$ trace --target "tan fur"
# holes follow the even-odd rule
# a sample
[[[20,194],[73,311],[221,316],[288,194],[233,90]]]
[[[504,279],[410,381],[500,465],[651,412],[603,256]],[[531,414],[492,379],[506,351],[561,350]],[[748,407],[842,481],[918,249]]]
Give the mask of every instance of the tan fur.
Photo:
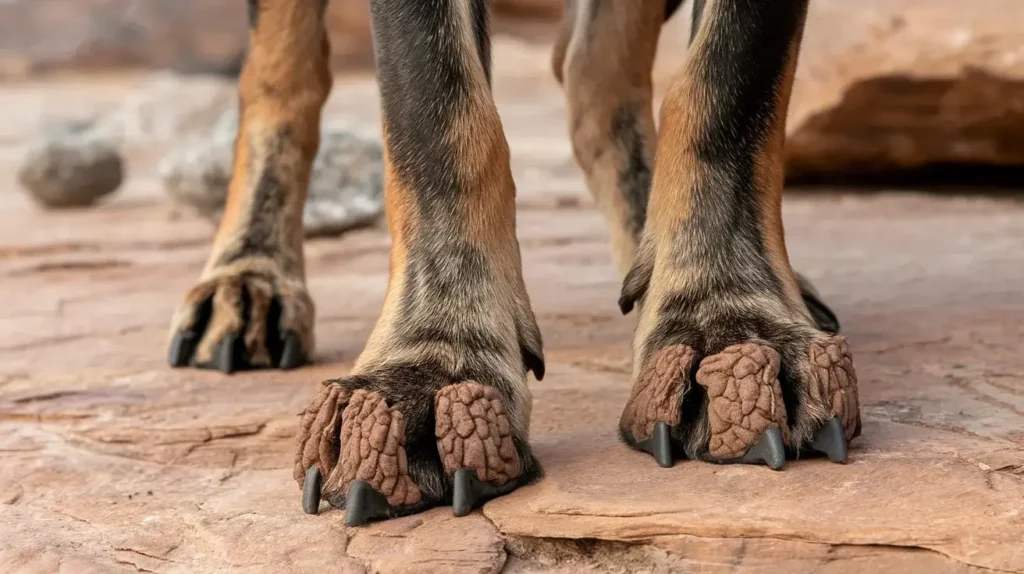
[[[405,267],[407,260],[407,243],[410,239],[406,235],[405,229],[415,226],[414,205],[410,194],[399,179],[389,158],[385,144],[384,155],[385,177],[385,203],[389,232],[392,240],[389,264],[389,276],[385,294],[384,306],[362,352],[357,359],[353,369],[353,374],[368,372],[380,366],[384,357],[389,356],[392,345],[388,343],[392,326],[398,324],[399,306],[405,279]],[[388,133],[385,127],[383,140],[388,143]]]
[[[331,78],[329,63],[330,47],[315,3],[298,0],[263,0],[260,5],[259,27],[250,31],[250,51],[239,80],[241,112],[240,127],[235,143],[235,157],[227,202],[214,243],[214,252],[225,250],[240,232],[265,158],[265,136],[285,126],[290,128],[296,146],[287,146],[277,160],[282,171],[292,177],[283,183],[290,192],[281,216],[280,233],[282,244],[302,266],[302,238],[301,215],[311,167],[319,145],[319,125],[322,106],[330,92]]]
[[[692,214],[692,191],[698,184],[702,175],[693,152],[692,140],[707,120],[701,114],[708,109],[700,92],[689,78],[694,74],[698,61],[701,43],[706,42],[708,26],[703,26],[691,44],[691,56],[683,65],[680,73],[667,92],[661,107],[658,146],[641,255],[652,268],[650,283],[634,337],[634,380],[644,367],[644,361],[640,360],[644,342],[657,325],[659,308],[665,296],[672,292],[684,289],[700,270],[672,265],[670,249],[679,248],[674,238],[675,233]]]
[[[584,173],[589,190],[607,219],[616,263],[623,274],[630,268],[639,240],[629,229],[627,205],[618,178],[629,162],[629,152],[615,141],[611,132],[616,112],[624,107],[636,110],[639,134],[648,144],[645,153],[648,166],[653,165],[655,130],[652,106],[652,83],[651,72],[664,13],[664,3],[660,1],[602,2],[598,11],[596,0],[577,0],[568,6],[575,11],[566,14],[562,36],[558,42],[553,60],[557,77],[564,83],[574,154]]]

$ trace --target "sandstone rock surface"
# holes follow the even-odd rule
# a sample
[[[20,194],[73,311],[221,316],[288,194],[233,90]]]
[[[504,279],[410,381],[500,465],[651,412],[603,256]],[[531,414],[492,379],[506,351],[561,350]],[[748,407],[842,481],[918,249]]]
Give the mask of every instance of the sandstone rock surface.
[[[397,572],[926,572],[930,573],[1024,572],[1024,361],[1023,357],[1024,205],[1006,200],[906,194],[793,194],[784,207],[790,256],[840,315],[858,369],[864,429],[844,467],[817,460],[798,460],[777,474],[764,468],[683,462],[668,470],[619,444],[615,427],[629,393],[629,344],[634,321],[616,309],[620,280],[610,258],[604,222],[589,200],[565,134],[563,99],[555,85],[538,81],[531,68],[501,67],[517,60],[499,44],[494,89],[512,151],[525,279],[545,340],[549,374],[542,383],[533,383],[532,442],[548,476],[459,520],[447,508],[363,528],[345,529],[341,512],[304,516],[291,470],[298,417],[323,379],[346,374],[377,318],[386,283],[389,240],[383,228],[361,229],[340,240],[311,240],[306,251],[311,291],[318,304],[316,365],[288,373],[220,373],[169,369],[165,363],[168,319],[207,257],[210,226],[199,220],[168,221],[158,179],[138,171],[113,201],[87,213],[40,213],[18,193],[0,193],[0,409],[0,572]],[[105,99],[112,85],[46,83],[0,92],[0,107],[18,115],[29,99],[60,106]],[[374,131],[380,125],[373,78],[340,78],[326,112]],[[11,188],[12,156],[6,139],[0,142],[0,187]]]
[[[954,0],[818,0],[812,2],[793,96],[786,153],[788,176],[798,180],[836,179],[943,166],[991,166],[997,168],[1024,168],[1024,25],[1024,5],[1015,0],[979,0],[965,3]]]

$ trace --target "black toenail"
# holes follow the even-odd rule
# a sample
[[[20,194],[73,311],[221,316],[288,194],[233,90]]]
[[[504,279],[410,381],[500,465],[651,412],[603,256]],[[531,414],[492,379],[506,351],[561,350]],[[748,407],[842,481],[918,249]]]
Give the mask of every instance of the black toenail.
[[[284,345],[279,364],[280,369],[288,370],[300,367],[305,363],[301,343],[297,334],[289,331],[286,335]]]
[[[726,459],[718,458],[705,454],[701,458],[707,461],[722,464],[764,464],[773,470],[781,470],[785,467],[786,458],[785,447],[780,428],[770,428],[763,432],[755,444],[749,448],[743,456],[735,458]]]
[[[303,487],[302,503],[303,511],[307,514],[317,515],[321,498],[322,486],[322,476],[317,466],[315,466],[308,470],[305,476]]]
[[[363,480],[356,480],[349,486],[346,501],[345,525],[350,526],[359,526],[373,519],[387,518],[390,513],[390,506],[385,496],[376,490],[367,482]]]
[[[178,331],[174,336],[171,342],[168,357],[168,361],[171,367],[176,368],[184,367],[189,365],[199,337],[195,334],[189,331]]]
[[[772,428],[765,431],[758,440],[744,455],[740,461],[744,463],[761,463],[765,464],[774,470],[783,470],[786,460],[784,443],[780,429],[776,428]]]
[[[671,441],[670,430],[668,423],[662,421],[655,424],[653,432],[650,438],[637,443],[636,447],[652,455],[658,464],[665,469],[674,466],[674,460]]]
[[[486,482],[479,480],[475,470],[467,468],[462,468],[455,472],[454,477],[452,506],[454,515],[458,517],[469,515],[478,503],[510,492],[515,489],[517,485],[514,479],[501,486],[496,487]]]
[[[833,462],[842,463],[846,462],[848,449],[843,428],[841,423],[837,417],[833,417],[817,431],[811,447],[815,451],[825,454]]]

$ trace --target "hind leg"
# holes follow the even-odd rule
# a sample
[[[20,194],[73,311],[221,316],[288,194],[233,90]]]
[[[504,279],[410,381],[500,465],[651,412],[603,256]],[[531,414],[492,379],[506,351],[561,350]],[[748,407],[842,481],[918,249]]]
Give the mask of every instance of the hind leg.
[[[318,149],[321,108],[330,91],[329,48],[323,25],[323,3],[304,0],[249,0],[250,30],[249,52],[239,82],[241,119],[235,146],[234,166],[226,206],[206,265],[197,284],[188,292],[173,319],[169,361],[173,367],[192,365],[230,372],[241,368],[260,367],[292,368],[303,363],[312,354],[314,309],[305,284],[302,213],[311,167]]]
[[[607,220],[616,262],[624,274],[632,262],[645,223],[656,139],[652,102],[652,68],[659,34],[665,15],[664,0],[639,0],[631,2],[610,2],[598,0],[573,0],[567,3],[565,21],[553,58],[553,68],[565,91],[571,139],[576,160],[582,169],[589,189]]]
[[[634,390],[620,421],[622,436],[631,445],[654,454],[660,464],[669,465],[677,454],[719,462],[760,462],[781,469],[786,456],[816,450],[845,461],[847,442],[860,432],[856,379],[846,341],[820,329],[805,304],[786,252],[781,219],[782,155],[786,111],[808,0],[710,0],[699,2],[701,21],[682,72],[665,99],[647,222],[635,260],[624,282],[620,304],[625,312],[638,307],[640,317],[634,340]]]
[[[387,214],[392,242],[389,282],[383,312],[351,375],[327,382],[303,417],[296,450],[295,479],[307,487],[306,510],[315,513],[321,496],[334,506],[345,508],[348,523],[417,512],[434,505],[452,503],[456,514],[464,514],[483,499],[510,491],[541,473],[528,445],[528,432],[532,398],[525,379],[528,369],[541,379],[544,369],[540,336],[523,282],[515,224],[515,194],[507,145],[489,86],[490,53],[486,1],[371,0],[384,121]]]

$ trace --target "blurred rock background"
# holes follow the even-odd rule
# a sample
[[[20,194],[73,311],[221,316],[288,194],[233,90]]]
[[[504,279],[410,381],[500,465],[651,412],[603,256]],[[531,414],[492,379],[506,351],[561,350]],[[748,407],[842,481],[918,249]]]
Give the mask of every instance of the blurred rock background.
[[[247,33],[246,3],[241,0],[2,0],[0,4],[0,77],[19,77],[58,70],[95,71],[131,68],[167,68],[186,73],[232,73],[238,70],[246,47]],[[335,64],[339,68],[372,65],[372,54],[369,6],[368,0],[330,0],[327,17]],[[556,20],[561,12],[561,0],[497,0],[496,7],[499,19],[510,18],[545,22]]]
[[[1009,185],[1019,183],[1024,154],[1024,5],[1017,0],[868,0],[814,0],[811,7],[789,120],[788,173],[791,182],[820,183],[866,182],[947,184],[952,183]],[[244,55],[247,34],[244,2],[237,0],[7,0],[0,2],[0,83],[70,72],[105,73],[128,70],[169,70],[179,74],[236,74]],[[547,65],[547,49],[560,17],[563,0],[496,0],[495,31],[519,40],[526,67],[543,75]],[[367,0],[331,0],[327,19],[338,71],[372,70],[372,46]],[[664,30],[656,74],[662,90],[686,51],[687,14],[680,14]]]

